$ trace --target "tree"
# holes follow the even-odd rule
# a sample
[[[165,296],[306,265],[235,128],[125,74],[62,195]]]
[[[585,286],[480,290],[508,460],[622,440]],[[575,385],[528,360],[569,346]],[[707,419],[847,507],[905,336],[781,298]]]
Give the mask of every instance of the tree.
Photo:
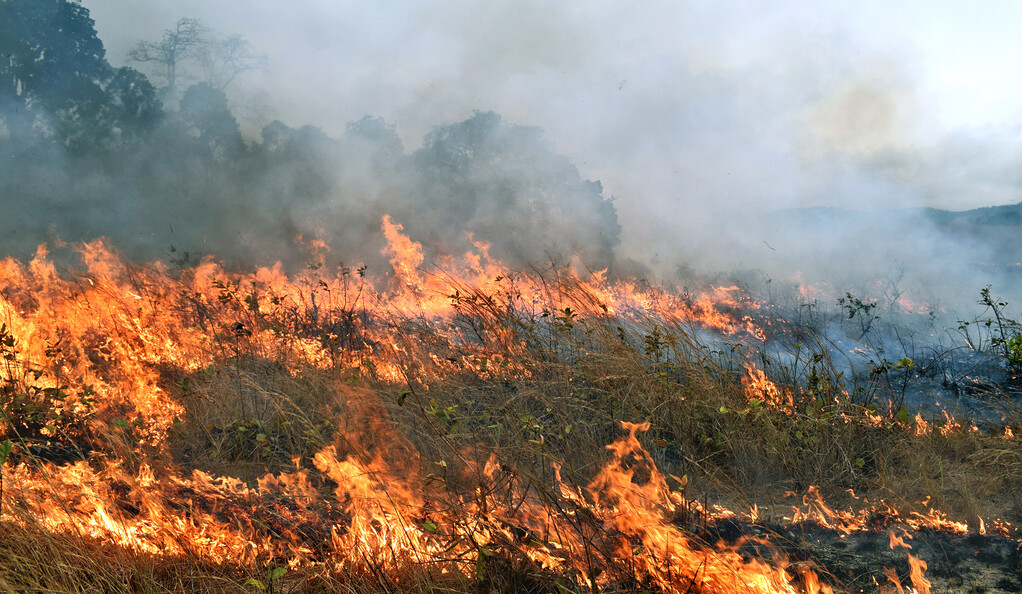
[[[403,146],[394,126],[381,118],[366,115],[359,120],[348,123],[343,137],[346,160],[362,171],[371,172],[382,181],[395,176],[394,169],[402,167],[405,155]]]
[[[203,71],[205,82],[214,89],[224,91],[233,81],[237,76],[245,72],[262,69],[266,63],[266,56],[255,53],[250,43],[240,35],[233,35],[224,39],[208,39],[199,47],[198,58]]]
[[[442,228],[449,239],[452,229],[473,232],[477,238],[491,242],[494,254],[506,260],[513,259],[518,263],[535,264],[548,258],[581,255],[585,263],[595,268],[609,266],[613,260],[613,249],[619,240],[620,227],[613,203],[604,197],[601,183],[583,179],[568,159],[550,150],[539,128],[503,124],[498,114],[479,112],[464,122],[434,128],[425,138],[423,146],[413,154],[412,158],[421,180],[419,187],[431,215],[405,225],[411,232],[429,236]]]
[[[164,114],[161,103],[157,98],[155,89],[147,78],[140,72],[128,67],[122,67],[114,71],[106,86],[109,97],[108,108],[116,113],[111,123],[118,128],[122,136],[137,137],[153,129],[163,118]]]
[[[88,10],[79,4],[58,0],[2,0],[0,6],[0,96],[33,107],[42,103],[48,108],[61,107],[72,99],[73,91],[81,91],[80,85],[94,83],[105,75],[109,67],[105,60],[105,50],[94,29],[94,22],[89,16]]]
[[[194,55],[200,46],[204,44],[206,32],[198,20],[193,18],[182,18],[170,29],[165,30],[161,39],[157,42],[141,41],[130,50],[127,57],[131,61],[152,65],[158,75],[165,81],[164,94],[171,97],[175,94],[178,82],[180,64],[186,59]]]
[[[237,123],[228,106],[226,97],[223,91],[210,87],[207,83],[198,83],[188,88],[181,100],[179,114],[182,120],[191,127],[194,133],[210,151],[209,155],[215,162],[224,162],[236,158],[244,149],[244,143]]]
[[[141,74],[128,68],[115,69],[106,61],[104,47],[98,37],[88,10],[78,3],[64,0],[0,0],[0,105],[7,114],[5,124],[10,134],[23,137],[40,135],[56,140],[77,154],[106,146],[111,142],[151,129],[159,119],[162,110],[153,88]]]
[[[266,64],[266,57],[256,53],[250,43],[241,35],[234,35],[224,38],[217,38],[195,18],[181,18],[172,29],[165,30],[160,41],[141,41],[128,53],[127,60],[150,65],[154,74],[165,84],[161,91],[166,98],[174,98],[182,81],[202,81],[213,89],[223,91],[242,73],[260,69]]]
[[[336,195],[337,190],[336,179],[339,170],[344,168],[339,155],[338,142],[328,137],[321,129],[309,125],[294,130],[277,120],[262,128],[262,142],[256,151],[260,159],[260,175],[258,185],[264,188],[273,188],[273,192],[299,204],[309,205],[321,203]]]

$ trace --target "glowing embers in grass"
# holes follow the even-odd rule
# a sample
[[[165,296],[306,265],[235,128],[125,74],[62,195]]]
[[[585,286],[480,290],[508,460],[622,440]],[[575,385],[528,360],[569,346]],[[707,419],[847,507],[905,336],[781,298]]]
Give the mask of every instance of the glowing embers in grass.
[[[315,455],[315,466],[336,484],[335,496],[348,516],[348,526],[334,526],[331,533],[331,544],[337,569],[356,567],[366,570],[374,567],[392,572],[437,560],[438,555],[444,552],[444,544],[438,539],[431,539],[428,530],[423,528],[426,503],[419,489],[413,488],[411,481],[400,480],[380,457],[366,463],[352,455],[338,461],[336,449],[332,446]]]
[[[88,267],[88,274],[60,276],[42,246],[27,267],[9,258],[0,263],[0,313],[6,321],[5,366],[0,377],[6,392],[34,400],[23,407],[16,402],[4,412],[13,419],[20,439],[88,439],[92,429],[101,432],[113,421],[139,421],[132,425],[132,439],[140,446],[159,446],[182,409],[167,394],[153,365],[170,364],[187,368],[196,361],[197,334],[162,307],[172,305],[176,284],[160,270],[136,268],[123,264],[98,241],[78,248],[79,254]],[[73,418],[82,422],[73,431],[65,430]]]
[[[544,569],[571,576],[587,589],[632,582],[662,592],[764,592],[829,591],[810,570],[800,570],[795,578],[781,558],[770,560],[749,559],[727,545],[710,546],[698,543],[674,521],[680,509],[687,504],[679,492],[671,490],[636,436],[649,425],[623,424],[629,434],[608,446],[613,456],[584,490],[564,483],[557,468],[556,491],[524,489],[493,456],[481,467],[469,463],[469,474],[478,481],[473,493],[458,494],[435,488],[445,481],[423,477],[412,471],[395,472],[390,463],[378,457],[368,461],[352,454],[341,459],[333,447],[317,453],[315,465],[336,484],[334,495],[346,512],[346,523],[333,526],[331,536],[332,559],[327,563],[346,571],[386,570],[400,573],[414,567],[434,567],[483,579],[488,565],[499,559],[527,558]]]
[[[935,420],[928,421],[922,417],[921,412],[917,412],[912,421],[912,431],[917,436],[925,436],[937,433],[944,437],[950,437],[954,435],[960,435],[966,432],[981,433],[979,429],[975,424],[971,424],[967,429],[945,409],[940,409],[943,416],[943,423],[939,423]]]
[[[623,319],[656,320],[664,324],[694,324],[728,335],[742,334],[764,340],[764,333],[746,312],[759,309],[759,305],[737,287],[717,288],[697,294],[675,294],[652,287],[641,288],[637,282],[624,280],[607,281],[606,271],[579,273],[579,267],[567,267],[551,271],[546,275],[509,270],[499,262],[490,258],[486,243],[475,241],[478,253],[466,253],[459,258],[442,257],[426,271],[423,267],[425,258],[422,246],[402,233],[403,227],[384,216],[382,228],[389,244],[383,252],[390,258],[395,280],[381,298],[380,304],[393,311],[426,318],[452,320],[469,315],[485,320],[521,323],[541,318],[567,329],[586,318],[603,318],[617,316]],[[493,330],[501,327],[498,322],[482,329]],[[474,327],[475,335],[468,338],[480,339],[478,328]]]
[[[763,338],[763,333],[747,314],[759,306],[734,286],[697,294],[676,294],[626,281],[608,281],[603,273],[581,274],[569,267],[543,274],[514,272],[488,257],[485,244],[477,242],[479,253],[444,258],[427,268],[422,246],[401,233],[401,226],[384,217],[383,225],[394,275],[388,282],[367,277],[365,268],[325,268],[321,245],[316,266],[295,275],[286,275],[279,266],[258,269],[246,275],[226,271],[210,260],[174,273],[163,264],[139,266],[124,262],[100,240],[76,248],[85,271],[59,273],[43,246],[27,266],[8,258],[0,263],[0,307],[19,342],[19,357],[70,383],[93,386],[110,418],[145,419],[140,428],[149,444],[158,444],[178,413],[155,369],[170,366],[190,371],[243,358],[275,360],[295,371],[309,365],[322,368],[358,367],[385,379],[404,381],[403,369],[414,367],[441,375],[459,369],[462,358],[496,361],[509,373],[546,330],[579,353],[586,330],[612,321],[624,329],[654,324],[684,332],[679,326],[692,325],[717,332]]]

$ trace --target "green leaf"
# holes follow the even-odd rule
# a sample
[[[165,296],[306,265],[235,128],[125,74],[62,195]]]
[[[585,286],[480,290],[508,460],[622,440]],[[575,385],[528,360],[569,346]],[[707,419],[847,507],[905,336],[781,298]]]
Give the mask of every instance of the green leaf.
[[[428,532],[432,533],[436,533],[438,528],[436,524],[431,521],[427,521],[423,523],[423,528]]]
[[[287,569],[283,567],[278,567],[271,569],[268,573],[268,578],[271,582],[279,579],[287,573]]]
[[[476,578],[480,581],[484,580],[485,576],[485,556],[481,554],[477,557],[476,566]]]
[[[903,424],[907,424],[909,420],[909,413],[906,407],[902,406],[897,411],[895,414],[895,419],[899,422]]]
[[[405,390],[400,393],[397,401],[399,406],[403,406],[404,403],[408,396],[412,394],[411,390]]]
[[[914,363],[912,359],[906,357],[901,359],[894,367],[898,369],[905,368],[911,371],[914,367]]]
[[[8,439],[0,443],[0,465],[4,464],[12,451],[13,447],[12,441]]]
[[[262,591],[266,591],[266,586],[260,581],[254,578],[250,578],[244,583],[244,587],[251,587],[257,590]]]

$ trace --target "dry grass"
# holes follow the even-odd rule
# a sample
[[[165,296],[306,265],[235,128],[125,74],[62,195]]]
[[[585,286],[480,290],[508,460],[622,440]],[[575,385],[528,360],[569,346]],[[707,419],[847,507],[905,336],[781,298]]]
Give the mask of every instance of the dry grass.
[[[812,345],[804,359],[766,371],[794,403],[788,408],[753,403],[741,381],[750,351],[706,343],[702,333],[679,319],[642,317],[625,320],[601,314],[591,295],[577,285],[551,279],[561,305],[569,297],[577,316],[563,319],[523,308],[508,296],[491,296],[462,285],[457,334],[434,333],[426,320],[408,318],[374,319],[366,323],[392,327],[393,345],[375,350],[400,359],[404,384],[384,381],[362,355],[367,343],[343,336],[351,351],[330,368],[317,367],[248,346],[244,336],[223,337],[206,370],[161,369],[166,385],[187,411],[171,434],[170,451],[176,464],[240,478],[250,484],[265,473],[286,470],[329,445],[368,458],[379,455],[425,473],[440,472],[446,490],[468,494],[481,487],[472,474],[492,453],[520,485],[554,501],[552,463],[560,464],[565,482],[584,487],[609,457],[605,446],[621,435],[621,421],[652,423],[640,439],[663,473],[688,478],[687,495],[736,507],[778,508],[790,504],[782,492],[803,493],[814,484],[836,502],[848,488],[871,501],[886,499],[909,513],[925,499],[954,519],[1001,518],[1018,525],[1022,520],[1022,454],[1017,441],[963,430],[919,435],[893,412],[872,412],[841,394],[857,392],[856,378],[842,378],[822,339],[797,323],[799,349]],[[292,572],[276,581],[264,579],[269,567],[221,566],[138,555],[75,536],[50,533],[19,509],[5,509],[0,529],[0,589],[9,591],[72,592],[182,592],[251,591],[249,577],[284,592],[338,592],[553,591],[566,582],[524,560],[510,542],[477,579],[443,577],[425,567],[405,575]],[[186,322],[214,327],[230,313],[203,311],[203,319]],[[317,329],[296,309],[293,314],[304,337],[315,336]],[[897,398],[890,386],[868,385],[872,399]],[[1008,397],[1000,405],[1020,419]],[[281,321],[246,320],[249,327]],[[322,492],[329,493],[329,482],[319,476]],[[621,590],[640,587],[621,580]]]

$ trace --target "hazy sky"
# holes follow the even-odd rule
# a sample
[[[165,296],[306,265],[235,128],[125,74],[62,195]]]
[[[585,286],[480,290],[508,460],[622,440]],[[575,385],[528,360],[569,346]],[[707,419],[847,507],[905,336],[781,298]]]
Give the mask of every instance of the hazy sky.
[[[653,241],[651,237],[695,228],[719,211],[754,213],[795,206],[831,205],[865,209],[923,205],[959,209],[1021,201],[1022,97],[1022,2],[751,0],[654,1],[442,0],[428,2],[321,0],[85,0],[113,63],[122,64],[126,52],[139,39],[156,39],[180,17],[195,17],[222,34],[241,33],[270,60],[264,73],[247,75],[234,89],[235,101],[263,107],[260,124],[275,118],[293,126],[315,124],[336,136],[348,122],[370,113],[394,123],[410,151],[433,125],[466,119],[474,110],[495,110],[510,122],[543,127],[554,148],[570,157],[586,178],[602,180],[608,195],[615,197],[624,227],[624,249]]]

